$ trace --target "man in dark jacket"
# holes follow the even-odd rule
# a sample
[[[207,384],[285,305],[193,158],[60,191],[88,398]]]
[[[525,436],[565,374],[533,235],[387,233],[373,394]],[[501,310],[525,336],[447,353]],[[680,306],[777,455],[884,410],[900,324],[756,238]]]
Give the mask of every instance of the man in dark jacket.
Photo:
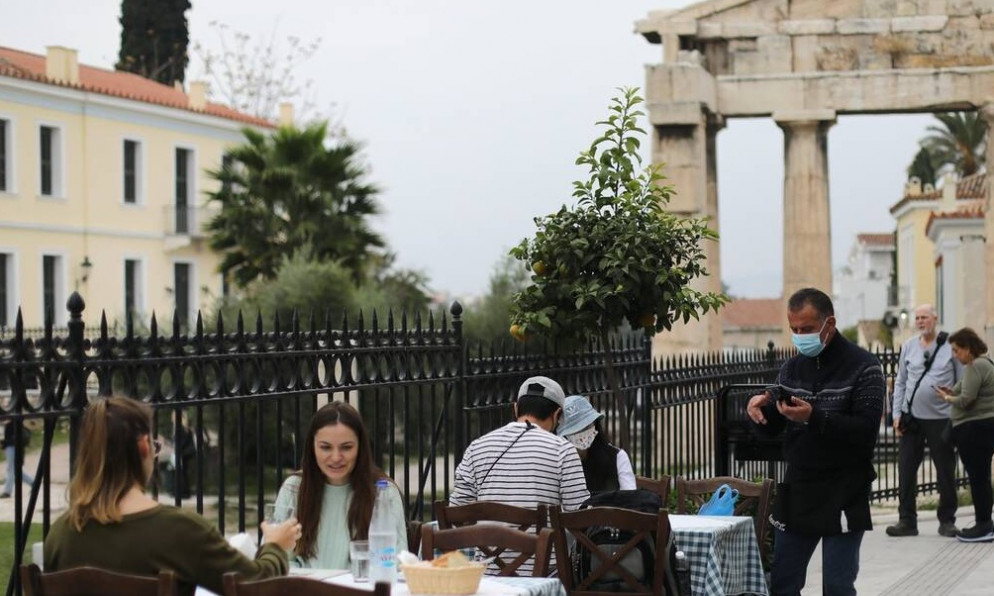
[[[746,411],[759,432],[771,435],[786,431],[784,449],[787,466],[783,484],[779,488],[770,521],[777,530],[771,581],[771,596],[799,596],[805,583],[807,565],[820,540],[823,548],[823,594],[827,596],[848,596],[857,594],[854,587],[859,565],[859,550],[864,531],[872,529],[869,505],[870,484],[877,477],[871,462],[882,416],[885,388],[881,366],[873,355],[846,340],[837,332],[832,301],[826,294],[812,287],[797,291],[788,301],[788,319],[794,344],[800,354],[789,359],[780,369],[776,387],[751,398]]]

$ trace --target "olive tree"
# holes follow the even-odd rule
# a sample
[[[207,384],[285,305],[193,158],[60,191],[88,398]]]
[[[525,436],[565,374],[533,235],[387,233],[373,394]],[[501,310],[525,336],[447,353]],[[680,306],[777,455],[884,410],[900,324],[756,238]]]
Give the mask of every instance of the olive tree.
[[[639,137],[646,135],[636,122],[643,114],[637,88],[628,88],[611,101],[609,118],[597,123],[605,130],[575,162],[588,169],[588,179],[574,182],[575,207],[564,206],[551,215],[535,218],[536,234],[511,250],[511,255],[532,266],[531,284],[514,296],[511,315],[511,334],[521,341],[536,333],[558,341],[575,341],[598,336],[604,349],[606,373],[622,419],[620,441],[622,448],[629,448],[629,411],[622,396],[608,336],[625,322],[649,336],[718,308],[729,300],[724,294],[695,290],[690,283],[706,275],[704,243],[718,238],[705,219],[681,217],[664,209],[675,189],[662,184],[664,178],[657,167],[642,167]]]

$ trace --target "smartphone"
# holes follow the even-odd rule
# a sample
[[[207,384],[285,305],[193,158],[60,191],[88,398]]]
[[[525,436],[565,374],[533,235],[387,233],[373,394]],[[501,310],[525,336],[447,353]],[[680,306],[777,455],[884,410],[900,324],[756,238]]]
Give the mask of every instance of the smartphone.
[[[790,396],[787,391],[784,391],[782,387],[778,385],[768,385],[765,389],[769,396],[771,400],[776,401],[787,402]]]

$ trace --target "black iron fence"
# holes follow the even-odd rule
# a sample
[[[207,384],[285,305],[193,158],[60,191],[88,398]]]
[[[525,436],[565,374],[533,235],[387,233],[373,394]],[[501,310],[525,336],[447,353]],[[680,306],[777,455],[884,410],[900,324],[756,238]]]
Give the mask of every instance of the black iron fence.
[[[467,346],[463,338],[460,304],[439,315],[368,317],[299,321],[226,321],[219,315],[208,327],[199,316],[191,333],[184,333],[176,321],[169,334],[161,334],[153,315],[146,334],[138,336],[129,320],[120,336],[111,333],[103,317],[94,334],[84,327],[84,300],[76,293],[67,301],[71,320],[63,336],[48,325],[40,335],[26,336],[19,317],[13,332],[0,338],[0,421],[12,423],[16,457],[36,479],[30,490],[15,481],[12,498],[15,541],[8,595],[18,590],[16,569],[22,560],[31,526],[39,516],[42,534],[64,506],[65,487],[72,471],[81,411],[94,397],[117,394],[143,400],[153,407],[156,431],[167,444],[155,489],[161,499],[192,507],[216,522],[222,533],[244,530],[261,522],[261,503],[274,498],[282,480],[299,464],[310,413],[330,399],[346,400],[357,406],[370,430],[377,461],[400,486],[412,518],[428,518],[433,500],[445,498],[452,486],[453,471],[469,441],[510,421],[512,400],[520,383],[529,375],[544,374],[558,380],[567,392],[587,395],[606,416],[606,429],[616,437],[623,420],[604,373],[605,348],[614,355],[631,437],[630,453],[637,473],[648,476],[664,474],[703,478],[725,470],[747,478],[781,472],[774,451],[750,450],[748,436],[730,436],[728,407],[748,386],[771,382],[788,353],[780,350],[676,356],[653,361],[648,341],[640,336],[619,336],[607,347],[595,341],[566,353],[551,347],[516,343],[493,347]],[[875,499],[893,498],[897,489],[895,439],[882,420]],[[890,352],[878,354],[889,380],[896,372],[896,356]],[[920,489],[934,490],[932,471],[926,466]],[[22,449],[22,433],[33,426],[31,447]],[[730,386],[740,387],[738,395],[721,390]]]

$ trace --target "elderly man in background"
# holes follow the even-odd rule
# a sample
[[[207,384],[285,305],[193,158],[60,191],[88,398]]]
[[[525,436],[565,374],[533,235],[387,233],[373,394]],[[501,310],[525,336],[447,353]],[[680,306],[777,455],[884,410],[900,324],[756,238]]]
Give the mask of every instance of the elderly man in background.
[[[942,436],[949,417],[950,406],[937,392],[936,387],[953,386],[962,375],[962,365],[953,357],[946,333],[937,333],[938,316],[932,305],[924,304],[915,309],[915,324],[919,334],[903,344],[900,352],[898,373],[894,383],[893,404],[893,424],[899,440],[899,522],[885,529],[888,536],[914,536],[918,534],[916,505],[918,476],[926,445],[935,468],[939,494],[937,516],[940,523],[937,533],[947,537],[956,537],[955,517],[957,502],[955,479],[955,453],[950,439]]]

